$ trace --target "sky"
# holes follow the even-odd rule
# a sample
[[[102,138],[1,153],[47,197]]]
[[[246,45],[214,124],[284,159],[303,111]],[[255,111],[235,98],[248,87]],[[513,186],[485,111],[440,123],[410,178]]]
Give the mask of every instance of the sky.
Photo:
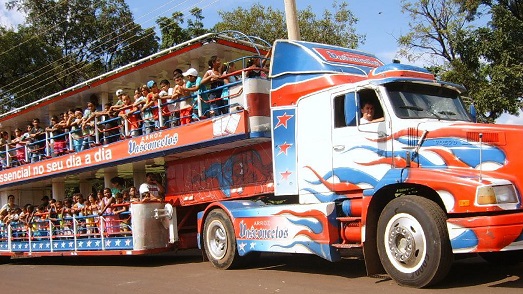
[[[390,63],[394,59],[400,59],[403,63],[407,63],[406,59],[399,56],[398,51],[397,39],[409,31],[409,16],[401,13],[401,0],[345,0],[358,21],[356,25],[356,33],[365,35],[365,42],[356,49],[374,54],[385,63]],[[190,8],[197,7],[202,9],[205,27],[209,28],[219,21],[217,10],[230,11],[240,6],[247,8],[257,3],[284,11],[284,0],[267,0],[263,1],[257,0],[126,0],[133,14],[135,22],[141,24],[144,28],[156,26],[155,21],[159,16],[169,16],[177,10],[188,16]],[[331,10],[334,0],[295,0],[298,11],[310,6],[319,19],[326,9]],[[15,26],[25,20],[22,14],[5,10],[5,3],[9,0],[0,0],[0,24],[7,26]],[[497,123],[523,124],[523,115],[517,116],[503,115]],[[423,66],[422,62],[415,65]],[[339,4],[344,0],[338,0]]]

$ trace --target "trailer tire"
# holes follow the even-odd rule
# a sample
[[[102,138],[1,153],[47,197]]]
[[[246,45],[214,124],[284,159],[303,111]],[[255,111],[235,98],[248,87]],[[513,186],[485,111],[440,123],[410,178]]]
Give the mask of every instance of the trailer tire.
[[[237,252],[235,235],[233,225],[227,214],[222,209],[215,209],[209,213],[205,221],[203,235],[203,243],[205,252],[210,262],[217,268],[224,269],[232,268],[238,265],[240,257]]]
[[[380,259],[386,271],[397,283],[407,286],[420,288],[434,285],[447,275],[453,262],[453,256],[446,225],[446,215],[440,207],[433,201],[417,196],[404,196],[395,199],[386,205],[379,218],[377,230],[377,246]]]

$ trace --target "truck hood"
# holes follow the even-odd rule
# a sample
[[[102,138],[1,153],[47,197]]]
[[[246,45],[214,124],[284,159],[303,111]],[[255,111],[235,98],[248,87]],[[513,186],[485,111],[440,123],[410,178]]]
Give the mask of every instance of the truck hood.
[[[483,185],[511,182],[516,188],[519,200],[519,204],[512,207],[512,209],[521,209],[521,194],[523,190],[523,158],[522,154],[523,142],[523,126],[490,124],[458,123],[445,124],[433,122],[421,122],[414,128],[403,129],[393,134],[395,153],[401,153],[408,147],[413,147],[417,145],[425,132],[425,138],[422,142],[418,154],[414,154],[407,182],[424,184],[435,188],[440,195],[449,194],[447,198],[461,199],[469,200],[471,207],[474,202],[476,187]],[[485,208],[477,209],[472,207],[460,208],[454,203],[452,208],[446,205],[449,212],[484,211]],[[491,207],[486,210],[499,210],[505,208]],[[397,163],[402,163],[401,156]]]

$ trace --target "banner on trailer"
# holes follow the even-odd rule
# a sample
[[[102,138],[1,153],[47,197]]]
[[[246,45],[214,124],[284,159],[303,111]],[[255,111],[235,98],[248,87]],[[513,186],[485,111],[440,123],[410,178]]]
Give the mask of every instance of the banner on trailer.
[[[166,151],[236,135],[245,134],[247,129],[244,111],[219,117],[214,119],[195,123],[176,128],[160,130],[153,133],[106,145],[97,146],[80,152],[72,153],[58,157],[46,159],[38,162],[7,169],[0,171],[0,184],[10,184],[36,178],[46,177],[65,172],[73,171],[95,166],[139,159],[139,157],[150,157],[157,152],[159,156]]]

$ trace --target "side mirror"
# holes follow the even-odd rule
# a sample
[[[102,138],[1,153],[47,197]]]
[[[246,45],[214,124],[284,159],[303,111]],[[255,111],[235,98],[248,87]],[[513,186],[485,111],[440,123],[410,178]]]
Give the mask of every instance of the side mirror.
[[[472,118],[473,122],[477,123],[477,111],[473,104],[470,104],[469,108],[469,112]]]

